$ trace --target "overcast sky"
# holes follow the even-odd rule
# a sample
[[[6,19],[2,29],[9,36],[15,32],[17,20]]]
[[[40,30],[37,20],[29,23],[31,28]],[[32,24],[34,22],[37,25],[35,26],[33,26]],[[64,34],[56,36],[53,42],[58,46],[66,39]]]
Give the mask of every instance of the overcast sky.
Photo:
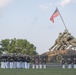
[[[67,28],[71,34],[75,37],[76,37],[76,0],[0,0],[0,40],[5,39],[11,39],[15,38],[20,39],[26,39],[30,42],[34,44],[37,48],[37,52],[40,54],[45,53],[43,52],[48,52],[50,47],[54,44],[55,41],[58,36],[59,33],[64,31],[65,29],[65,28],[60,17],[61,16],[59,16],[55,18],[55,22],[53,23],[49,20],[54,11],[55,11],[55,10],[57,6],[59,10],[65,23],[67,27]]]

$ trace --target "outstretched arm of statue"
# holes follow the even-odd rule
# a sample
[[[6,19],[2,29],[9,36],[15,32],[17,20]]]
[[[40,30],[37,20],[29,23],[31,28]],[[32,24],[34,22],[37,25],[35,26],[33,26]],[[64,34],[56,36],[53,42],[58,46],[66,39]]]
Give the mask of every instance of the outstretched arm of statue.
[[[58,44],[54,45],[48,50],[51,51],[56,50],[56,49],[58,45]]]

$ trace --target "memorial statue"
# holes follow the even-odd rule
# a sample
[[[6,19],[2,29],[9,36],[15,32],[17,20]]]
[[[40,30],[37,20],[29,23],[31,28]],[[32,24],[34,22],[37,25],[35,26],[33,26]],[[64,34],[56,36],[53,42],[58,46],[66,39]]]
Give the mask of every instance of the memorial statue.
[[[71,35],[72,34],[67,31],[69,30],[65,30],[63,33],[59,33],[59,35],[54,44],[49,50],[51,51],[54,50],[67,50],[69,47],[69,49],[75,46],[76,46],[76,38],[75,38]]]
[[[51,50],[54,49],[52,50],[56,49],[57,50],[61,45],[61,38],[63,37],[61,32],[60,34],[59,32],[58,40],[57,38],[54,44],[49,50]]]

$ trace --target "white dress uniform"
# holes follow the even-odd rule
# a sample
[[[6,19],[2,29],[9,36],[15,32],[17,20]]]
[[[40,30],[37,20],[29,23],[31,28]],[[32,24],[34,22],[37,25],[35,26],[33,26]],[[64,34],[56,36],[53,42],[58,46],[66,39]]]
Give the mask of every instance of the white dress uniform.
[[[68,59],[68,68],[72,68],[72,64],[71,59]]]
[[[43,62],[43,67],[45,70],[46,66],[46,59],[44,57]]]
[[[2,59],[4,60],[3,63],[3,68],[6,68],[6,59]]]
[[[74,68],[76,68],[76,64],[74,64]]]
[[[27,62],[25,60],[24,65],[25,63],[25,69],[27,69]]]
[[[43,68],[46,68],[46,64],[45,65],[44,63]]]
[[[10,59],[10,68],[11,70],[14,66],[13,65],[13,59]]]
[[[42,64],[40,62],[39,67],[41,70],[42,68]]]
[[[25,68],[25,63],[26,62],[22,61],[22,68]]]
[[[17,60],[17,68],[21,68],[21,62],[19,57]]]
[[[25,61],[23,56],[22,59],[22,68],[25,68]]]
[[[36,69],[40,68],[39,67],[38,63],[37,65],[36,63]]]
[[[39,59],[37,57],[35,61],[36,65],[36,69],[40,68],[39,67]]]
[[[39,68],[42,69],[42,59],[40,57],[40,59],[39,62],[40,60],[39,64]]]
[[[4,68],[4,60],[5,59],[1,58],[1,68]]]
[[[27,60],[25,56],[24,59],[24,68],[27,69]]]
[[[65,64],[64,65],[63,63],[62,68],[65,68]]]
[[[76,68],[76,58],[74,58],[74,63],[73,61],[74,65],[74,68]]]
[[[27,69],[31,68],[30,67],[30,63],[27,63]]]
[[[30,67],[30,57],[27,57],[27,69],[31,68]]]
[[[20,68],[20,64],[17,60],[17,68]]]
[[[35,69],[35,59],[33,59],[32,65],[32,69]]]
[[[15,60],[13,63],[13,68],[17,68],[17,62]]]
[[[14,68],[13,67],[13,62],[10,62],[10,69]]]
[[[72,68],[72,65],[70,64],[68,64],[68,68]]]
[[[9,62],[7,60],[6,64],[6,68],[9,68]]]
[[[7,67],[5,68],[10,68],[10,59],[8,55],[7,61],[6,64],[7,62]]]
[[[35,69],[35,64],[32,64],[32,69]]]
[[[19,68],[22,68],[22,61],[20,60],[19,64]]]
[[[1,61],[1,68],[3,68],[3,61]]]
[[[65,68],[65,60],[62,60],[62,68]]]
[[[4,59],[2,59],[1,64],[1,68],[5,68],[4,61]]]
[[[13,58],[13,68],[17,68],[17,59],[15,55]]]

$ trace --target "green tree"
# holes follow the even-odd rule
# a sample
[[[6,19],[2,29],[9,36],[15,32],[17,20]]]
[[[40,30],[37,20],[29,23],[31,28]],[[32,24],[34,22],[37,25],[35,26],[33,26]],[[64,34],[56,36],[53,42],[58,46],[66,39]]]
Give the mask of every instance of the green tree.
[[[10,40],[8,39],[4,39],[6,40],[2,40],[0,44],[1,45],[0,50],[0,52],[4,52],[4,51],[8,52],[8,47]]]
[[[11,40],[9,39],[1,40],[1,44],[0,45],[1,45],[0,52],[14,53],[18,54],[18,53],[32,55],[37,55],[38,53],[36,51],[36,47],[25,39],[17,39],[16,38],[12,39]]]

